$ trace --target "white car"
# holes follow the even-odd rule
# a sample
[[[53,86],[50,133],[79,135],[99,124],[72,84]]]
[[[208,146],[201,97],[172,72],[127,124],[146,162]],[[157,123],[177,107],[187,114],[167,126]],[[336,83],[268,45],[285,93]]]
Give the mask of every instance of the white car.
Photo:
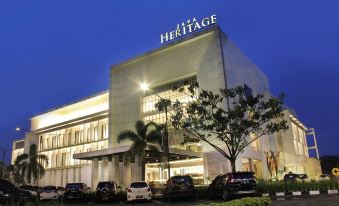
[[[139,182],[132,182],[128,188],[127,189],[127,202],[130,202],[134,200],[151,200],[152,198],[152,193],[150,187],[147,182],[141,181],[137,181]]]
[[[55,186],[45,186],[40,193],[40,200],[59,200],[61,199],[62,195],[57,189]]]

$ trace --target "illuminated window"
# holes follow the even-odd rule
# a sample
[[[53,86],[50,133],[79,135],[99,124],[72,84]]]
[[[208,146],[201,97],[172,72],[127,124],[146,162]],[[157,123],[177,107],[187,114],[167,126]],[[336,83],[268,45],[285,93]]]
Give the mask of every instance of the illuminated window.
[[[259,151],[260,141],[259,143],[259,138],[256,137],[258,136],[254,133],[251,133],[250,136],[250,140],[248,141],[253,141],[250,145],[253,150],[258,151]]]
[[[296,154],[306,155],[306,156],[308,155],[306,139],[305,134],[305,132],[301,127],[297,126],[292,120],[291,124],[292,126],[292,130],[293,136],[294,146]]]

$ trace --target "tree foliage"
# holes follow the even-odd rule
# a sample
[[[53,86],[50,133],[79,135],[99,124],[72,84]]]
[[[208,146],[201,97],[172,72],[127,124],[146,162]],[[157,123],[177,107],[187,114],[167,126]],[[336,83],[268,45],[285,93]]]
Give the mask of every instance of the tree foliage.
[[[45,174],[45,170],[43,164],[49,165],[48,164],[48,158],[47,156],[42,154],[38,154],[37,147],[34,143],[30,146],[30,150],[28,154],[26,153],[19,155],[16,159],[13,165],[11,166],[12,176],[15,175],[14,177],[19,181],[22,181],[19,179],[21,179],[18,175],[25,178],[26,179],[28,184],[32,184],[34,182],[32,181],[37,181]]]
[[[265,96],[261,94],[254,95],[250,94],[241,86],[229,89],[220,89],[218,93],[202,89],[198,94],[199,86],[197,82],[193,82],[187,87],[182,87],[173,89],[179,92],[184,92],[194,100],[188,103],[176,101],[172,105],[173,113],[171,117],[172,124],[176,129],[180,129],[185,131],[183,144],[189,143],[204,142],[212,147],[225,157],[231,161],[232,171],[236,172],[235,161],[240,153],[249,145],[264,135],[268,135],[288,128],[287,123],[284,119],[284,115],[282,107],[284,95],[282,94],[277,98],[270,96]],[[254,139],[249,137],[254,135]]]
[[[135,130],[137,131],[126,130],[119,133],[117,139],[118,143],[125,141],[131,141],[132,145],[129,151],[133,155],[137,155],[141,158],[142,166],[142,181],[145,177],[145,155],[147,149],[154,156],[160,156],[160,148],[162,144],[162,139],[161,128],[156,123],[152,122],[145,124],[145,122],[138,120],[135,124]]]

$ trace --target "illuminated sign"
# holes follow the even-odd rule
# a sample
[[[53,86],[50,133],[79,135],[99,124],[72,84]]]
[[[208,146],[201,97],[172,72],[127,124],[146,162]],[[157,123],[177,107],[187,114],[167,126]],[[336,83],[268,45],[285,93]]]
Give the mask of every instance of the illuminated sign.
[[[336,176],[339,176],[339,168],[333,168],[332,170],[332,174]]]
[[[197,21],[196,18],[190,19],[185,22],[178,24],[176,30],[168,32],[165,33],[160,35],[161,44],[162,43],[164,43],[193,32],[204,28],[217,23],[216,15],[212,15],[212,16],[205,18],[200,21]]]

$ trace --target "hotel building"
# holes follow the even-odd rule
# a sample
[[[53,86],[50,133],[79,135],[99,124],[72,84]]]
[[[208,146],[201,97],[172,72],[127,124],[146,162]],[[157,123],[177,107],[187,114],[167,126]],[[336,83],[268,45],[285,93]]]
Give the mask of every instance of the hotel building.
[[[140,158],[128,155],[131,142],[117,143],[117,135],[124,130],[134,130],[134,125],[137,120],[152,121],[159,123],[165,123],[165,114],[157,111],[154,106],[160,97],[183,102],[195,101],[184,94],[172,91],[173,86],[184,86],[191,81],[198,81],[201,88],[217,92],[219,88],[231,88],[241,85],[250,88],[253,94],[263,93],[269,95],[268,79],[240,50],[218,26],[213,26],[205,30],[194,33],[111,67],[109,90],[99,94],[71,104],[49,111],[31,118],[31,132],[27,133],[25,139],[14,142],[13,147],[12,162],[17,155],[29,151],[29,145],[34,144],[38,145],[39,153],[46,154],[49,158],[49,163],[46,167],[46,174],[40,179],[40,184],[63,186],[69,182],[84,182],[94,189],[99,181],[113,180],[124,187],[132,181],[141,179],[141,163]],[[293,114],[289,110],[285,110],[285,116],[289,126],[288,130],[263,137],[250,145],[239,157],[236,163],[237,170],[254,172],[258,178],[271,178],[267,164],[267,160],[264,152],[272,151],[279,156],[279,173],[288,172],[305,173],[314,178],[321,174],[319,160],[309,157],[308,149],[317,149],[316,145],[311,147],[307,145],[307,138],[310,130]],[[171,175],[187,174],[192,176],[197,184],[208,183],[217,175],[231,171],[230,162],[213,149],[204,143],[181,145],[182,137],[181,132],[169,126],[169,146]],[[163,181],[168,178],[167,172],[160,160],[147,153],[145,177],[147,181]],[[140,90],[139,84],[146,81],[153,90],[147,92]],[[314,138],[314,130],[310,131]]]

